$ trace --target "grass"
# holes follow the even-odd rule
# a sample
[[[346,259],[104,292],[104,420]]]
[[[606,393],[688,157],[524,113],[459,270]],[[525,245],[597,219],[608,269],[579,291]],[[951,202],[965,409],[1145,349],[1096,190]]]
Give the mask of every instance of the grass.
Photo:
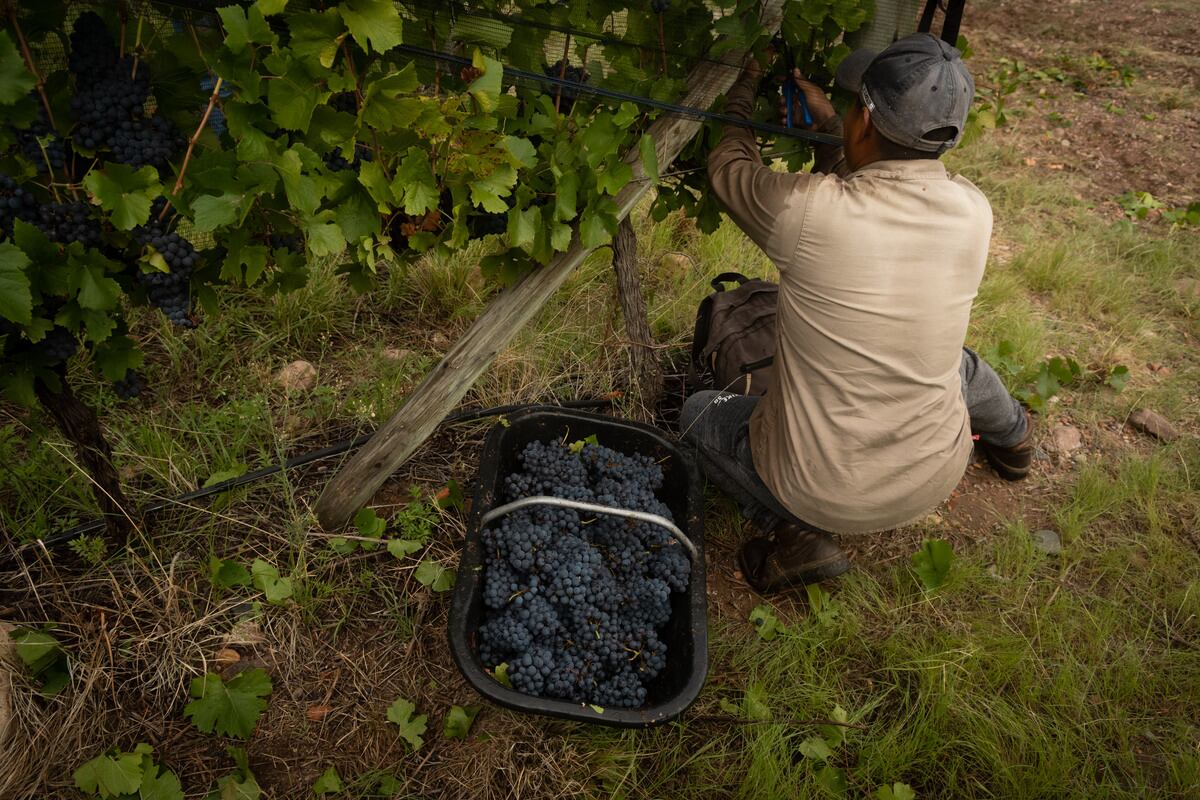
[[[216,739],[197,735],[181,717],[187,686],[227,646],[271,672],[277,688],[249,750],[253,769],[276,796],[300,797],[330,763],[365,791],[381,770],[398,775],[407,796],[777,798],[819,796],[835,767],[855,798],[902,780],[924,797],[1188,797],[1200,782],[1200,448],[1196,443],[1200,302],[1179,284],[1200,279],[1200,236],[1111,221],[1075,195],[1072,175],[1032,171],[1003,136],[983,136],[948,161],[987,192],[996,214],[995,242],[968,339],[981,352],[1007,341],[1022,366],[1065,354],[1094,370],[1125,363],[1133,378],[1121,394],[1092,381],[1064,390],[1040,425],[1071,424],[1085,430],[1090,447],[1083,458],[1042,461],[1021,508],[1004,510],[998,523],[924,522],[895,534],[828,590],[819,614],[797,595],[770,604],[789,631],[772,642],[760,641],[746,613],[758,601],[726,586],[711,602],[710,678],[697,704],[678,723],[643,732],[599,729],[485,709],[466,743],[445,741],[438,730],[449,705],[479,702],[457,674],[444,643],[447,603],[414,580],[415,558],[398,560],[369,551],[337,556],[313,521],[311,504],[336,463],[258,483],[221,501],[164,515],[134,547],[88,566],[38,562],[35,573],[5,573],[1,613],[27,624],[53,623],[72,656],[73,687],[54,702],[17,693],[18,744],[0,755],[0,796],[70,796],[70,771],[105,748],[149,741],[197,796],[234,767]],[[176,495],[235,465],[253,469],[360,431],[386,417],[484,306],[490,293],[473,253],[384,271],[374,292],[355,297],[326,265],[316,264],[308,288],[282,298],[229,292],[223,313],[182,336],[150,313],[134,321],[148,354],[149,398],[123,405],[79,363],[73,377],[100,409],[132,497],[139,502]],[[624,346],[607,251],[591,256],[473,389],[468,401],[484,405],[604,395],[623,384]],[[709,278],[730,268],[771,278],[772,266],[731,224],[706,237],[680,217],[655,225],[639,215],[639,249],[652,328],[665,357],[685,347]],[[0,525],[7,538],[24,540],[90,515],[91,495],[69,449],[39,416],[5,407],[0,418]],[[445,432],[402,469],[373,502],[381,516],[393,518],[452,479],[468,482],[486,425],[475,423]],[[216,590],[207,576],[211,556],[245,563],[263,557],[297,582],[294,601],[273,607],[252,587]],[[957,550],[949,582],[931,594],[919,589],[907,561],[923,538],[949,538]],[[383,717],[396,696],[410,697],[431,720],[426,748],[409,756]],[[1120,423],[1139,405],[1163,412],[1189,435],[1169,446],[1125,436]],[[713,498],[708,532],[715,572],[726,572],[743,526],[727,503]],[[458,514],[441,512],[426,557],[453,566],[464,529]],[[273,384],[275,370],[302,357],[319,370],[316,389],[290,393]],[[1032,546],[1033,526],[1052,526],[1064,543],[1053,557]],[[836,731],[816,723],[841,707],[853,726]],[[324,702],[335,710],[317,723],[307,713]]]

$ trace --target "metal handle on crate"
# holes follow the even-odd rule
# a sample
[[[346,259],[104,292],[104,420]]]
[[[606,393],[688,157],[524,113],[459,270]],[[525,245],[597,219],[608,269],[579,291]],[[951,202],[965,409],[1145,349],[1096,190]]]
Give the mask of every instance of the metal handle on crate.
[[[689,553],[693,562],[699,559],[699,553],[693,542],[670,520],[660,515],[646,512],[608,506],[552,496],[537,495],[523,498],[491,509],[481,517],[480,528],[484,527],[494,520],[522,508],[533,505],[547,505],[567,508],[599,514],[607,514],[624,517],[654,524],[667,528]]]

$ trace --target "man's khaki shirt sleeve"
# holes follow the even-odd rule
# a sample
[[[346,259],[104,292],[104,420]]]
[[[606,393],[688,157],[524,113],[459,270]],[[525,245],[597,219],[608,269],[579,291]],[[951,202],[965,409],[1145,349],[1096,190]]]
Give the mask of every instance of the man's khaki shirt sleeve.
[[[791,264],[804,227],[805,215],[811,187],[825,177],[822,173],[843,174],[845,169],[841,148],[828,145],[817,145],[814,174],[775,172],[763,162],[754,134],[749,129],[730,125],[708,159],[708,174],[713,191],[737,225],[769,256],[782,272]],[[756,83],[742,78],[729,92],[726,113],[748,119],[752,112],[756,89]],[[841,134],[840,120],[835,115],[822,126],[823,132]]]

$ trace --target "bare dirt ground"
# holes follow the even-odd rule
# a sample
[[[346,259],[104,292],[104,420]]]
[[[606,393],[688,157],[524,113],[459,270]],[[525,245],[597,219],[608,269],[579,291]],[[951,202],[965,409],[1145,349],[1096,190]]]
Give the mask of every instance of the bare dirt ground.
[[[1111,199],[1127,191],[1150,191],[1159,199],[1181,206],[1200,198],[1200,9],[1192,0],[1116,3],[1103,0],[983,0],[968,4],[963,31],[975,53],[971,63],[978,87],[988,86],[1001,58],[1018,59],[1035,68],[1062,70],[1064,79],[1035,84],[1050,96],[1026,111],[1014,124],[993,133],[1018,147],[1045,170],[1065,170],[1080,176],[1083,197],[1107,205],[1110,213],[1118,212]]]

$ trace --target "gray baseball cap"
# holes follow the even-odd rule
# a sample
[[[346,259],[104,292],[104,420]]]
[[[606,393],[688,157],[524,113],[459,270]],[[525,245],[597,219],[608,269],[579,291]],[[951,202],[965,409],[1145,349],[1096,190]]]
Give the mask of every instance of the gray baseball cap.
[[[870,113],[873,124],[888,139],[902,146],[925,152],[941,153],[955,146],[961,139],[974,93],[974,83],[956,48],[928,33],[917,33],[896,41],[879,53],[864,49],[853,52],[842,61],[837,70],[836,81],[839,86],[857,94]],[[926,138],[932,132],[945,128],[954,128],[955,134],[947,140]]]

